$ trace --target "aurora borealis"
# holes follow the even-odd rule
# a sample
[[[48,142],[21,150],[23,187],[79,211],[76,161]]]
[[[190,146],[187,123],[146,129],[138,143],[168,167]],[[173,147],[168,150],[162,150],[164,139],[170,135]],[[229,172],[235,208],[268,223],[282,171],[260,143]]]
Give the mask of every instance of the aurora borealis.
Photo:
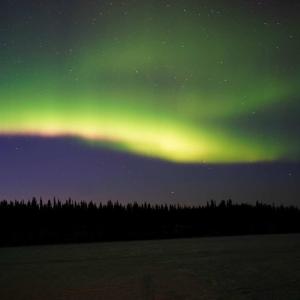
[[[299,123],[300,101],[300,48],[299,3],[295,1],[176,1],[151,0],[147,1],[108,1],[76,0],[71,3],[63,0],[45,1],[1,1],[0,40],[0,137],[20,138],[27,137],[46,139],[71,137],[79,141],[79,147],[116,152],[179,164],[209,164],[298,163],[300,158]]]
[[[151,1],[146,4],[135,1],[121,2],[89,1],[85,2],[79,1],[64,11],[58,9],[62,1],[37,5],[33,4],[22,12],[25,4],[18,4],[22,19],[14,20],[19,15],[10,16],[10,34],[3,28],[0,104],[1,108],[0,129],[2,134],[61,136],[68,135],[106,144],[114,148],[144,155],[182,162],[246,162],[269,161],[284,159],[293,160],[299,156],[299,144],[294,136],[287,138],[281,133],[271,131],[267,123],[257,128],[257,119],[268,119],[274,108],[288,103],[298,109],[299,79],[299,43],[297,37],[297,19],[276,16],[276,11],[263,13],[253,16],[250,3],[231,7],[216,3],[214,10],[212,3]]]

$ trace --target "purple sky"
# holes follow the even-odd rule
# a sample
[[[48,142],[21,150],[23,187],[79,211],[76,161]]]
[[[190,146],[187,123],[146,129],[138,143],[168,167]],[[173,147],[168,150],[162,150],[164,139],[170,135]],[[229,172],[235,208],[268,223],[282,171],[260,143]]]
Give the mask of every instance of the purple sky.
[[[299,188],[300,176],[300,164],[282,163],[238,165],[188,165],[168,163],[163,161],[144,158],[85,145],[75,140],[67,139],[51,139],[16,137],[1,137],[0,142],[1,155],[0,160],[0,198],[9,200],[18,199],[29,199],[33,196],[47,198],[57,197],[63,200],[69,196],[77,200],[89,200],[105,202],[109,200],[124,202],[135,201],[148,201],[152,203],[175,203],[200,204],[213,199],[217,201],[231,197],[235,202],[255,202],[256,200],[271,203],[300,205],[300,192]]]

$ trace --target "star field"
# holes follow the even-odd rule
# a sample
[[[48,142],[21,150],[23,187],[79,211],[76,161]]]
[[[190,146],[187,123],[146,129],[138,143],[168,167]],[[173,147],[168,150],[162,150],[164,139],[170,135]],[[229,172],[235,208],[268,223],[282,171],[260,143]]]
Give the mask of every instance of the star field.
[[[241,1],[235,5],[222,2],[192,1],[151,1],[141,3],[136,1],[77,1],[71,6],[62,0],[28,5],[6,1],[6,20],[2,21],[1,54],[0,131],[1,135],[74,136],[94,145],[103,144],[111,148],[146,156],[180,162],[248,162],[292,160],[299,159],[299,144],[296,134],[289,134],[297,124],[286,124],[281,115],[282,107],[288,115],[299,111],[299,59],[298,22],[292,7]]]
[[[0,4],[0,170],[0,196],[10,199],[37,196],[96,200],[145,201],[179,203],[198,203],[212,199],[232,198],[238,201],[260,201],[297,204],[299,200],[300,121],[300,40],[299,1],[209,0],[198,1],[160,0],[138,1],[73,0],[13,1],[3,0]]]

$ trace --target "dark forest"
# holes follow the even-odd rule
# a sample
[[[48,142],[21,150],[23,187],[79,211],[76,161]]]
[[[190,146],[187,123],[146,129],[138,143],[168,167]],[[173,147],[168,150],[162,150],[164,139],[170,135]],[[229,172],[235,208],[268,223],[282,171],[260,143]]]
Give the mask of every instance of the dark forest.
[[[30,201],[8,201],[4,200],[0,202],[0,246],[9,246],[43,244],[75,243],[126,240],[176,238],[210,236],[286,233],[300,232],[300,209],[292,206],[287,207],[263,204],[258,202],[254,205],[246,204],[234,204],[231,199],[217,203],[212,200],[203,206],[161,205],[140,204],[136,203],[123,205],[119,203],[109,201],[105,204],[99,204],[83,202],[75,202],[70,199],[64,202],[55,199],[44,202],[35,198]]]

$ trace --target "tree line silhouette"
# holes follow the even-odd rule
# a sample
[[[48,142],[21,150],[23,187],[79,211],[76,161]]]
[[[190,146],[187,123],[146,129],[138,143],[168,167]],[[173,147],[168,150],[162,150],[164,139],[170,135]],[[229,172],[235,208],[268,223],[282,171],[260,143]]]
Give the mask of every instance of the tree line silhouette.
[[[166,205],[152,205],[148,203],[139,204],[135,202],[130,204],[122,204],[109,201],[105,204],[89,202],[77,202],[70,199],[64,202],[55,199],[44,202],[35,198],[30,201],[8,201],[4,200],[0,202],[0,246],[7,246],[41,244],[94,242],[102,241],[123,240],[153,239],[209,236],[281,233],[287,233],[300,232],[300,209],[293,206],[279,206],[263,204],[258,202],[254,205],[246,204],[234,204],[231,199],[217,203],[212,200],[201,206]]]

